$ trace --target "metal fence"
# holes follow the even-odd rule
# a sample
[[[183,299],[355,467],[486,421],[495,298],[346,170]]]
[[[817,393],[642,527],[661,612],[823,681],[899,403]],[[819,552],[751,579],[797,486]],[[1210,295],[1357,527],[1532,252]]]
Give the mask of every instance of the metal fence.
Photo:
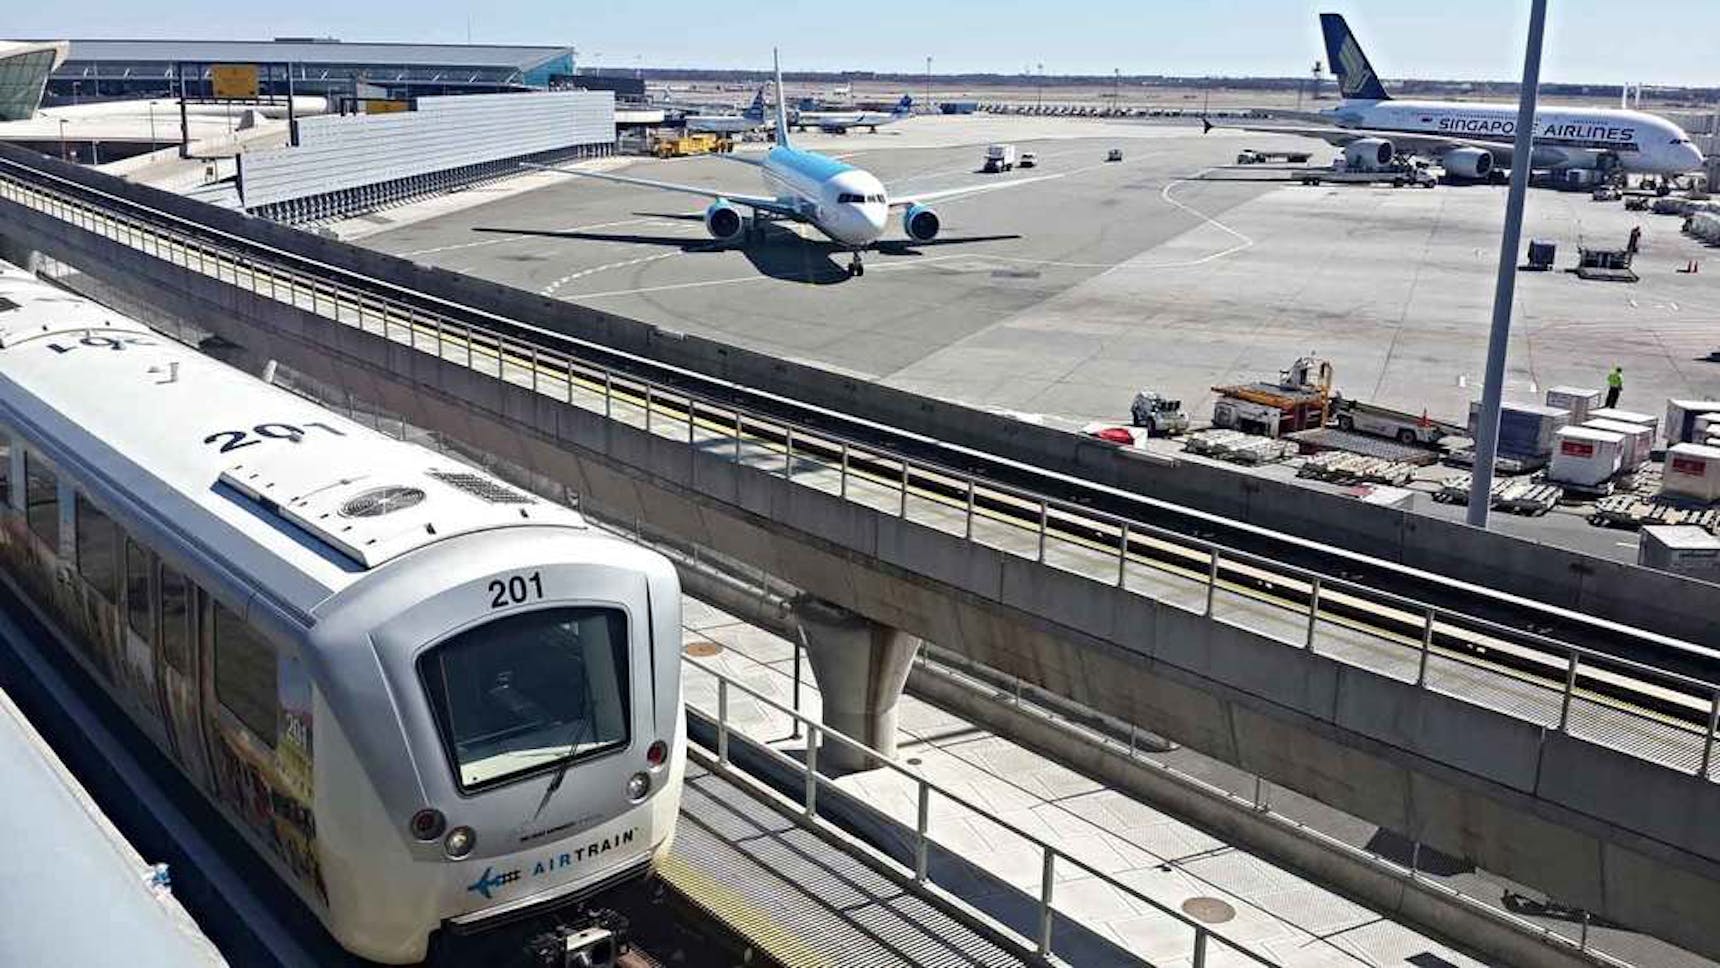
[[[1720,685],[1658,668],[1092,508],[818,428],[768,415],[577,357],[567,336],[501,317],[495,322],[531,336],[522,339],[469,321],[483,312],[459,306],[461,317],[424,308],[423,300],[384,295],[337,281],[351,273],[235,238],[232,245],[210,241],[212,231],[154,211],[144,219],[112,210],[136,205],[120,199],[90,201],[91,189],[61,190],[0,171],[0,196],[207,276],[688,445],[689,453],[719,456],[952,535],[1266,634],[1294,646],[1610,746],[1710,779],[1720,721]],[[1671,641],[1642,633],[1656,647]]]
[[[833,743],[881,764],[881,768],[910,780],[916,789],[917,805],[913,836],[913,865],[902,869],[919,884],[938,886],[930,859],[935,840],[930,828],[933,809],[943,803],[979,815],[1040,855],[1040,868],[1034,937],[1019,939],[1024,949],[1043,959],[1053,954],[1053,930],[1056,914],[1055,887],[1060,871],[1084,873],[1129,899],[1171,919],[1189,932],[1188,956],[1194,968],[1206,968],[1209,957],[1217,957],[1225,949],[1256,965],[1275,966],[1275,962],[1180,911],[1150,897],[1000,817],[966,797],[932,781],[873,748],[832,730],[695,658],[684,658],[682,662],[717,681],[717,709],[703,713],[713,716],[717,733],[716,763],[720,770],[732,770],[730,755],[730,695],[736,692],[788,718],[807,732],[805,761],[764,745],[771,759],[795,772],[801,781],[800,810],[807,819],[817,818],[820,790],[834,783],[817,771],[820,743]],[[895,863],[886,853],[876,852],[880,858]]]

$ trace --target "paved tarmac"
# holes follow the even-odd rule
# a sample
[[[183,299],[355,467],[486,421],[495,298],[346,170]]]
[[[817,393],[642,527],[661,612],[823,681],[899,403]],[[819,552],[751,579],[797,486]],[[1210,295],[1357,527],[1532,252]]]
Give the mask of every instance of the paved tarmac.
[[[875,134],[797,135],[798,143],[839,155],[880,175],[894,195],[978,183],[1021,181],[1025,184],[939,204],[945,232],[931,244],[892,243],[867,256],[867,275],[849,279],[845,254],[806,227],[772,224],[761,242],[744,248],[713,243],[702,227],[700,198],[583,179],[536,176],[482,192],[486,202],[457,209],[450,199],[360,219],[364,244],[416,260],[967,404],[1035,415],[1064,428],[1123,418],[1135,390],[1153,388],[1182,400],[1197,424],[1209,418],[1214,385],[1273,377],[1300,354],[1316,353],[1334,361],[1339,389],[1346,395],[1462,423],[1480,391],[1505,190],[1502,186],[1442,186],[1432,189],[1285,185],[1282,172],[1231,165],[1241,147],[1312,150],[1317,163],[1334,151],[1305,139],[1223,130],[1205,136],[1193,124],[977,116],[913,118]],[[1519,273],[1506,399],[1538,402],[1549,386],[1599,386],[1612,364],[1625,367],[1624,407],[1660,414],[1668,397],[1720,398],[1720,274],[1709,249],[1680,233],[1680,218],[1632,212],[1581,194],[1534,190],[1524,236],[1557,242],[1560,268],[1574,264],[1578,246],[1621,246],[1633,225],[1643,227],[1638,284],[1583,282],[1568,272]],[[759,193],[757,170],[732,157],[622,162],[626,174]],[[1629,558],[1633,538],[1543,519],[1522,530],[1594,552]],[[1039,169],[991,176],[977,172],[985,143],[1001,139],[1039,153]],[[1680,273],[1691,260],[1711,263],[1705,273]],[[1121,163],[1102,160],[1111,146],[1124,150]]]
[[[575,178],[372,235],[365,244],[422,261],[943,397],[1076,421],[1119,416],[1135,388],[1151,386],[1176,395],[1204,418],[1214,384],[1272,376],[1299,354],[1316,352],[1335,360],[1340,387],[1349,395],[1461,421],[1478,390],[1485,351],[1503,186],[1444,186],[1431,190],[1283,186],[1266,170],[1221,170],[1242,146],[1311,146],[1296,139],[1221,130],[1205,137],[1189,125],[1041,119],[915,118],[877,133],[801,138],[880,175],[894,194],[981,182],[1039,180],[941,204],[946,233],[931,244],[897,243],[869,256],[867,276],[847,278],[844,254],[803,227],[771,225],[763,242],[744,249],[714,244],[703,231],[697,198]],[[1569,265],[1578,245],[1620,245],[1635,224],[1644,227],[1639,285],[1584,282],[1565,272],[1520,275],[1508,398],[1533,399],[1555,384],[1595,385],[1614,362],[1627,371],[1626,404],[1659,413],[1667,396],[1719,396],[1720,298],[1709,275],[1675,271],[1709,251],[1680,233],[1677,218],[1636,213],[1577,194],[1534,191],[1525,236],[1552,238]],[[640,176],[757,193],[756,170],[731,158],[638,161],[622,170]],[[1003,136],[1041,156],[1040,169],[1003,175],[978,174],[983,143]],[[1101,160],[1113,145],[1125,149],[1120,164]]]

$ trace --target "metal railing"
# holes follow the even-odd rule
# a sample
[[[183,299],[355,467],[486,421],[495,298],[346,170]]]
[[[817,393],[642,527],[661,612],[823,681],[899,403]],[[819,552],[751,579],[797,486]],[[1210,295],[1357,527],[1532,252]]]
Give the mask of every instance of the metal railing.
[[[1332,835],[1279,811],[1272,803],[1272,784],[1255,774],[1252,796],[1241,794],[1154,757],[1165,750],[1154,745],[1155,736],[1140,733],[1135,725],[928,643],[921,643],[913,664],[921,672],[1011,706],[1016,714],[1029,717],[1084,744],[1126,759],[1135,769],[1189,791],[1210,802],[1224,803],[1253,817],[1266,819],[1332,853],[1359,860],[1371,869],[1390,877],[1409,880],[1419,889],[1549,945],[1573,949],[1596,962],[1621,968],[1633,968],[1633,963],[1590,945],[1591,914],[1584,909],[1575,939],[1502,907],[1497,907],[1425,873],[1420,867],[1420,843],[1413,841],[1408,865]]]
[[[209,277],[433,355],[437,358],[686,443],[690,450],[727,458],[901,518],[1125,590],[1144,573],[1197,582],[1202,615],[1251,628],[1312,652],[1367,669],[1333,632],[1361,632],[1395,650],[1409,649],[1415,672],[1404,679],[1431,690],[1429,661],[1436,658],[1497,676],[1512,687],[1554,691],[1557,711],[1542,723],[1569,734],[1576,702],[1588,702],[1658,733],[1655,743],[1667,756],[1645,758],[1711,779],[1720,731],[1720,685],[1350,581],[898,452],[871,442],[769,415],[550,348],[577,340],[496,316],[497,321],[532,333],[527,340],[406,301],[212,244],[192,233],[112,211],[0,171],[0,199],[15,202]],[[1245,615],[1219,613],[1219,593],[1301,617],[1288,637],[1279,621],[1249,624]],[[1655,645],[1696,649],[1692,644],[1639,632]]]
[[[818,818],[819,789],[835,782],[817,771],[820,742],[832,742],[913,782],[916,798],[912,865],[905,865],[881,850],[872,852],[921,884],[939,887],[931,858],[934,845],[952,853],[958,863],[966,863],[955,849],[939,845],[931,827],[932,809],[942,801],[984,818],[989,824],[1007,832],[1039,854],[1040,864],[1034,933],[1031,939],[1004,925],[1000,928],[1041,959],[1053,955],[1053,930],[1057,914],[1075,920],[1066,911],[1055,908],[1054,891],[1060,871],[1076,871],[1092,877],[1130,899],[1174,920],[1190,932],[1190,955],[1194,968],[1206,968],[1215,942],[1258,965],[1275,966],[1279,964],[1179,910],[1161,903],[1004,819],[970,799],[928,779],[889,756],[825,726],[695,658],[683,657],[683,662],[717,681],[715,720],[717,739],[716,759],[719,770],[734,770],[730,755],[731,720],[730,695],[735,691],[786,717],[806,730],[806,757],[803,761],[766,744],[755,742],[772,760],[792,769],[801,779],[800,810],[807,819]],[[688,708],[708,716],[712,714],[689,703]]]

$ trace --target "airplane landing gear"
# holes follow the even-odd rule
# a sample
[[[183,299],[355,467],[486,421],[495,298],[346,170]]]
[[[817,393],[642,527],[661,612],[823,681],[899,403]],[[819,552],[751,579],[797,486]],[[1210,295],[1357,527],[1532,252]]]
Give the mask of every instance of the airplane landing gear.
[[[858,277],[864,275],[864,268],[860,252],[857,251],[853,253],[852,258],[847,270],[850,277]]]

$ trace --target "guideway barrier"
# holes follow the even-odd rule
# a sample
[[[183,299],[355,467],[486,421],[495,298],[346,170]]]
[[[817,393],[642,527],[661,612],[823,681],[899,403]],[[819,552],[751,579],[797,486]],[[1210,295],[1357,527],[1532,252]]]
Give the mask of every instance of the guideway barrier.
[[[895,519],[966,543],[977,556],[1022,560],[1050,569],[1031,584],[1076,593],[1085,581],[1108,604],[1143,598],[1160,616],[1176,613],[1209,620],[1201,629],[1246,631],[1250,650],[1269,639],[1319,658],[1296,666],[1316,673],[1321,684],[1351,683],[1375,696],[1418,696],[1414,704],[1456,727],[1468,708],[1494,724],[1520,723],[1509,756],[1514,785],[1479,776],[1515,824],[1532,813],[1512,797],[1525,793],[1556,810],[1553,825],[1577,821],[1582,842],[1616,848],[1641,870],[1680,876],[1691,898],[1715,884],[1709,832],[1626,799],[1567,789],[1551,774],[1556,800],[1541,799],[1543,756],[1580,756],[1584,775],[1632,776],[1698,803],[1710,800],[1720,702],[1720,684],[1476,615],[1083,504],[958,466],[960,459],[997,468],[983,453],[950,448],[948,461],[907,454],[898,448],[916,434],[808,406],[791,418],[750,405],[777,398],[308,258],[0,157],[0,216],[84,253],[118,246],[256,298],[252,314],[271,302],[401,348],[390,360],[406,380],[412,352],[497,382],[498,386],[532,393],[654,438],[684,444],[688,470],[724,462],[782,480],[790,493],[804,487],[862,510],[852,520]],[[1653,649],[1712,662],[1714,650],[1502,595],[1529,622],[1603,628]],[[1384,727],[1414,744],[1431,737],[1433,760],[1412,761],[1407,775],[1444,783],[1436,769],[1456,736],[1395,722]],[[1645,917],[1675,940],[1702,947],[1718,940],[1689,919],[1649,914],[1615,886],[1632,917]],[[1191,672],[1226,694],[1221,670],[1209,674],[1173,658],[1151,658],[1176,676]],[[1573,889],[1590,892],[1616,868],[1610,862],[1578,871]],[[1056,614],[1057,602],[1035,601],[1047,621],[1082,630],[1083,616]],[[1158,502],[1094,485],[1091,491],[1149,506]],[[1573,799],[1596,811],[1581,818],[1557,812]],[[1413,805],[1415,789],[1406,782],[1384,794]],[[85,248],[49,222],[105,242]],[[1425,587],[1442,591],[1453,582],[1430,575]],[[1359,556],[1333,551],[1334,570]],[[1341,744],[1355,740],[1376,741],[1366,733],[1342,733]],[[674,465],[683,450],[652,452]],[[1349,729],[1319,710],[1316,722]],[[1667,845],[1686,852],[1673,861],[1662,852]],[[1597,833],[1583,826],[1590,816],[1604,825]],[[1631,853],[1642,838],[1655,853]],[[1615,764],[1600,746],[1624,753]],[[1184,629],[1189,619],[1160,619]],[[1610,907],[1612,894],[1592,894]]]
[[[1325,638],[1344,639],[1338,658],[1355,661],[1347,640],[1357,632],[1404,654],[1385,660],[1390,673],[1429,689],[1429,660],[1444,659],[1484,675],[1550,692],[1550,702],[1530,700],[1528,716],[1566,733],[1573,728],[1573,713],[1594,706],[1631,721],[1625,750],[1674,769],[1712,778],[1720,732],[1720,684],[1509,626],[1022,488],[823,429],[750,411],[729,401],[656,382],[555,349],[573,342],[561,334],[536,329],[530,341],[470,322],[472,309],[435,313],[414,302],[331,280],[344,274],[332,266],[303,271],[282,263],[305,261],[284,252],[267,255],[213,243],[189,226],[173,228],[107,210],[69,190],[43,188],[0,166],[0,199],[22,204],[166,261],[485,374],[684,442],[703,452],[762,467],[774,461],[780,477],[984,544],[1131,590],[1143,568],[1199,583],[1198,610],[1212,618],[1222,592],[1303,616],[1293,633],[1277,621],[1265,632],[1316,652]],[[1643,633],[1646,638],[1701,654],[1708,649]],[[510,328],[534,331],[526,322],[496,319]],[[1611,730],[1598,726],[1596,740],[1609,744]]]

